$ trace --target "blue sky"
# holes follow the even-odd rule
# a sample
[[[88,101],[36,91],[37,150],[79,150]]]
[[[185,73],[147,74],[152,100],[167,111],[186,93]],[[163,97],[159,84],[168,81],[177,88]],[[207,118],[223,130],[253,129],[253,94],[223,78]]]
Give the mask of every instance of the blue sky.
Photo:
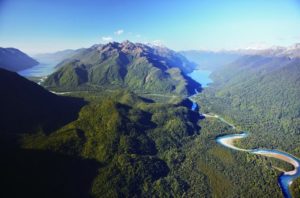
[[[0,0],[0,47],[16,47],[30,54],[73,48],[88,47],[96,43],[104,43],[111,40],[122,41],[127,39],[136,42],[150,42],[161,43],[175,50],[196,49],[233,49],[259,45],[267,46],[272,45],[287,46],[300,41],[300,0],[294,0],[100,0],[96,1],[86,0]]]

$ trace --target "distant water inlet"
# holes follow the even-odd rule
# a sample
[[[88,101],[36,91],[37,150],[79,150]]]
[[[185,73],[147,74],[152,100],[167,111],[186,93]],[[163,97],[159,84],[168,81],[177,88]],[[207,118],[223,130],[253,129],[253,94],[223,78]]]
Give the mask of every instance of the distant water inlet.
[[[33,67],[23,70],[19,72],[18,73],[23,76],[28,77],[43,77],[48,75],[54,72],[55,70],[56,63],[41,63]]]
[[[210,77],[210,75],[212,72],[208,70],[204,70],[198,69],[199,70],[194,70],[193,72],[189,74],[189,78],[190,77],[194,80],[201,84],[203,88],[204,87],[206,87],[210,84],[208,83],[212,83],[213,81]]]
[[[200,83],[202,88],[205,87],[206,87],[211,83],[213,82],[211,78],[209,77],[212,72],[208,70],[204,70],[199,69],[195,70],[191,73],[187,75],[197,82]],[[195,94],[189,97],[189,98],[192,102],[192,105],[191,110],[195,111],[198,107],[198,105],[194,99],[193,101],[193,96],[197,95],[199,93],[197,89],[195,89]]]

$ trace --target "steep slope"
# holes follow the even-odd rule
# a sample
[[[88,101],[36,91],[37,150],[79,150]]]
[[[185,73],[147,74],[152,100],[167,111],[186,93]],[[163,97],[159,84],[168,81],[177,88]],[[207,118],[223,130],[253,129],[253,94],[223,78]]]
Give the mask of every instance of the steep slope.
[[[300,60],[296,58],[272,56],[259,56],[246,56],[227,66],[220,70],[213,73],[214,82],[211,87],[204,91],[199,100],[202,105],[204,111],[213,112],[221,114],[229,120],[230,120],[255,134],[248,139],[249,147],[266,147],[270,148],[275,147],[292,153],[298,156],[300,147],[298,142],[300,131],[300,99]]]
[[[67,159],[77,158],[72,165],[68,160],[60,162],[59,169],[47,169],[48,173],[45,178],[40,178],[35,174],[29,180],[34,186],[45,183],[49,185],[41,188],[46,194],[50,190],[51,195],[60,193],[58,186],[66,182],[68,191],[61,194],[70,193],[76,197],[83,197],[75,194],[78,191],[86,194],[90,193],[91,197],[180,197],[184,196],[191,197],[205,197],[205,195],[212,195],[218,197],[237,197],[242,194],[251,197],[256,195],[260,197],[278,197],[280,192],[276,179],[274,169],[271,173],[258,167],[267,163],[258,159],[250,158],[253,163],[249,163],[248,158],[242,154],[225,151],[213,140],[221,132],[230,133],[230,129],[224,124],[216,121],[202,120],[200,132],[199,121],[200,117],[198,113],[190,110],[190,104],[183,103],[158,103],[146,101],[133,93],[125,91],[117,92],[106,91],[97,96],[86,92],[82,94],[90,98],[89,103],[81,109],[79,117],[76,121],[70,123],[49,135],[40,134],[26,135],[20,140],[21,146],[28,151],[52,152]],[[237,175],[236,170],[242,167],[252,171],[238,172],[239,182],[235,182]],[[51,162],[51,158],[45,161],[56,168],[57,160]],[[43,173],[43,166],[34,171],[28,168],[34,173]],[[87,179],[81,180],[85,173],[87,177],[91,176],[92,180]],[[64,167],[68,170],[64,174],[60,166]],[[97,166],[89,165],[91,161],[95,161]],[[82,166],[75,169],[77,163]],[[55,177],[58,181],[51,183]],[[75,184],[83,184],[74,188]],[[22,175],[22,171],[16,171]],[[68,169],[69,164],[72,169]]]
[[[4,188],[0,193],[3,196],[22,196],[38,197],[44,194],[48,197],[70,197],[100,197],[123,196],[130,197],[135,196],[150,195],[157,192],[152,190],[157,181],[164,179],[170,171],[165,159],[161,158],[158,152],[164,153],[167,149],[181,147],[180,140],[189,139],[198,132],[197,119],[197,113],[191,111],[186,107],[170,104],[152,104],[132,93],[126,92],[109,93],[98,96],[89,94],[85,96],[93,98],[89,103],[81,109],[78,119],[49,134],[40,133],[24,134],[18,139],[18,149],[11,149],[11,142],[0,144],[2,160],[0,167],[1,178],[0,182]],[[176,179],[172,183],[179,185],[181,181]],[[183,189],[173,189],[180,193]],[[144,185],[150,186],[145,190]],[[19,191],[12,191],[15,187]],[[3,195],[3,191],[10,194]]]
[[[100,87],[111,88],[119,87],[124,88],[139,92],[162,93],[170,93],[187,95],[193,93],[195,88],[200,88],[200,85],[185,75],[183,71],[190,71],[194,65],[181,56],[177,56],[175,52],[165,48],[153,48],[146,45],[137,43],[135,44],[128,41],[121,43],[110,43],[106,45],[96,45],[81,52],[76,55],[70,60],[64,61],[59,70],[48,77],[44,84],[47,88],[57,88],[61,90],[88,89],[96,89]]]
[[[266,162],[260,159],[249,158],[242,154],[225,151],[213,140],[222,130],[225,134],[232,132],[225,124],[216,121],[202,120],[200,129],[199,123],[200,119],[198,112],[190,110],[191,102],[185,101],[174,103],[158,103],[142,98],[131,92],[125,91],[113,91],[73,93],[85,98],[89,103],[80,109],[78,118],[64,125],[60,125],[50,133],[43,133],[43,129],[29,133],[24,133],[34,125],[43,124],[42,114],[36,114],[36,107],[44,111],[47,116],[47,122],[55,121],[56,117],[61,118],[56,109],[73,109],[68,104],[60,105],[63,98],[51,94],[35,84],[10,72],[2,71],[0,77],[7,82],[15,82],[17,87],[11,86],[10,88],[2,87],[1,91],[8,93],[5,102],[15,114],[9,128],[19,133],[15,142],[10,139],[1,139],[0,150],[1,157],[0,170],[1,197],[130,197],[184,197],[203,197],[209,195],[220,197],[236,197],[242,194],[248,197],[258,196],[270,197],[279,196],[280,191],[275,178],[275,171],[269,172],[256,167],[266,166]],[[17,123],[20,116],[31,125],[21,129]],[[239,172],[239,182],[236,182],[236,170],[242,167],[252,171]],[[1,125],[8,121],[5,115],[9,111],[1,112]],[[21,103],[31,108],[19,108]],[[52,114],[47,108],[54,109]],[[24,95],[23,90],[29,95]]]
[[[40,131],[48,132],[77,118],[77,113],[84,102],[79,99],[76,99],[58,96],[49,92],[40,86],[22,77],[15,73],[2,69],[0,69],[0,87],[1,95],[0,100],[1,108],[0,117],[1,123],[0,128],[1,134],[9,134],[24,133]]]
[[[0,68],[3,68],[12,71],[20,71],[34,66],[38,64],[38,62],[19,50],[14,48],[0,48]]]

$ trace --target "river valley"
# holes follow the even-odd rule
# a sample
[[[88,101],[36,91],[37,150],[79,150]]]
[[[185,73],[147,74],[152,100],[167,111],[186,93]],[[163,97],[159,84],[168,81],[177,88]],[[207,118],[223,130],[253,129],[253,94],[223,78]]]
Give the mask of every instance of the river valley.
[[[216,142],[221,145],[227,148],[238,151],[251,153],[252,154],[265,156],[266,157],[275,158],[288,163],[295,167],[290,171],[285,171],[278,176],[278,184],[280,187],[285,198],[292,198],[292,193],[291,195],[290,187],[294,180],[300,177],[300,159],[288,153],[281,151],[277,150],[265,149],[245,149],[235,146],[234,142],[246,138],[251,134],[242,131],[237,134],[224,135],[216,137]],[[204,86],[202,87],[207,87],[209,83],[213,82],[209,76],[211,72],[202,70],[196,70],[189,76],[198,82]],[[204,117],[210,119],[217,119],[235,129],[237,128],[231,123],[227,121],[219,115],[213,114],[200,114]],[[198,104],[196,102],[192,97],[198,94],[197,90],[195,90],[195,95],[188,98],[192,101],[192,106],[191,108],[194,112],[198,108]]]
[[[232,134],[228,135],[220,136],[216,138],[216,142],[224,146],[225,147],[235,150],[264,156],[278,159],[286,162],[290,164],[294,167],[294,169],[290,171],[286,171],[279,175],[278,180],[279,185],[285,198],[292,198],[292,196],[289,188],[293,181],[300,176],[300,160],[294,156],[288,153],[281,151],[277,150],[261,149],[245,149],[239,148],[234,145],[234,142],[247,137],[249,134],[246,132],[242,132],[238,134]],[[214,118],[218,119],[223,122],[230,125],[232,128],[236,128],[231,124],[225,121],[224,119],[217,115],[211,116],[213,115],[201,114],[205,117],[210,118]]]

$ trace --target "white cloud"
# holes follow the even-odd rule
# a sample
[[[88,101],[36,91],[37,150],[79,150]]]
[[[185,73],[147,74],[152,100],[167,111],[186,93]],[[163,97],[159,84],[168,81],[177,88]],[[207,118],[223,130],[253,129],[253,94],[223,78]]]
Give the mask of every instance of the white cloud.
[[[107,42],[109,42],[113,40],[113,38],[109,36],[103,36],[102,39],[102,41]]]
[[[139,34],[136,35],[137,38],[141,38],[141,35]]]
[[[121,30],[117,30],[117,31],[113,33],[116,35],[120,35],[124,33],[124,30],[123,29],[119,29]]]

